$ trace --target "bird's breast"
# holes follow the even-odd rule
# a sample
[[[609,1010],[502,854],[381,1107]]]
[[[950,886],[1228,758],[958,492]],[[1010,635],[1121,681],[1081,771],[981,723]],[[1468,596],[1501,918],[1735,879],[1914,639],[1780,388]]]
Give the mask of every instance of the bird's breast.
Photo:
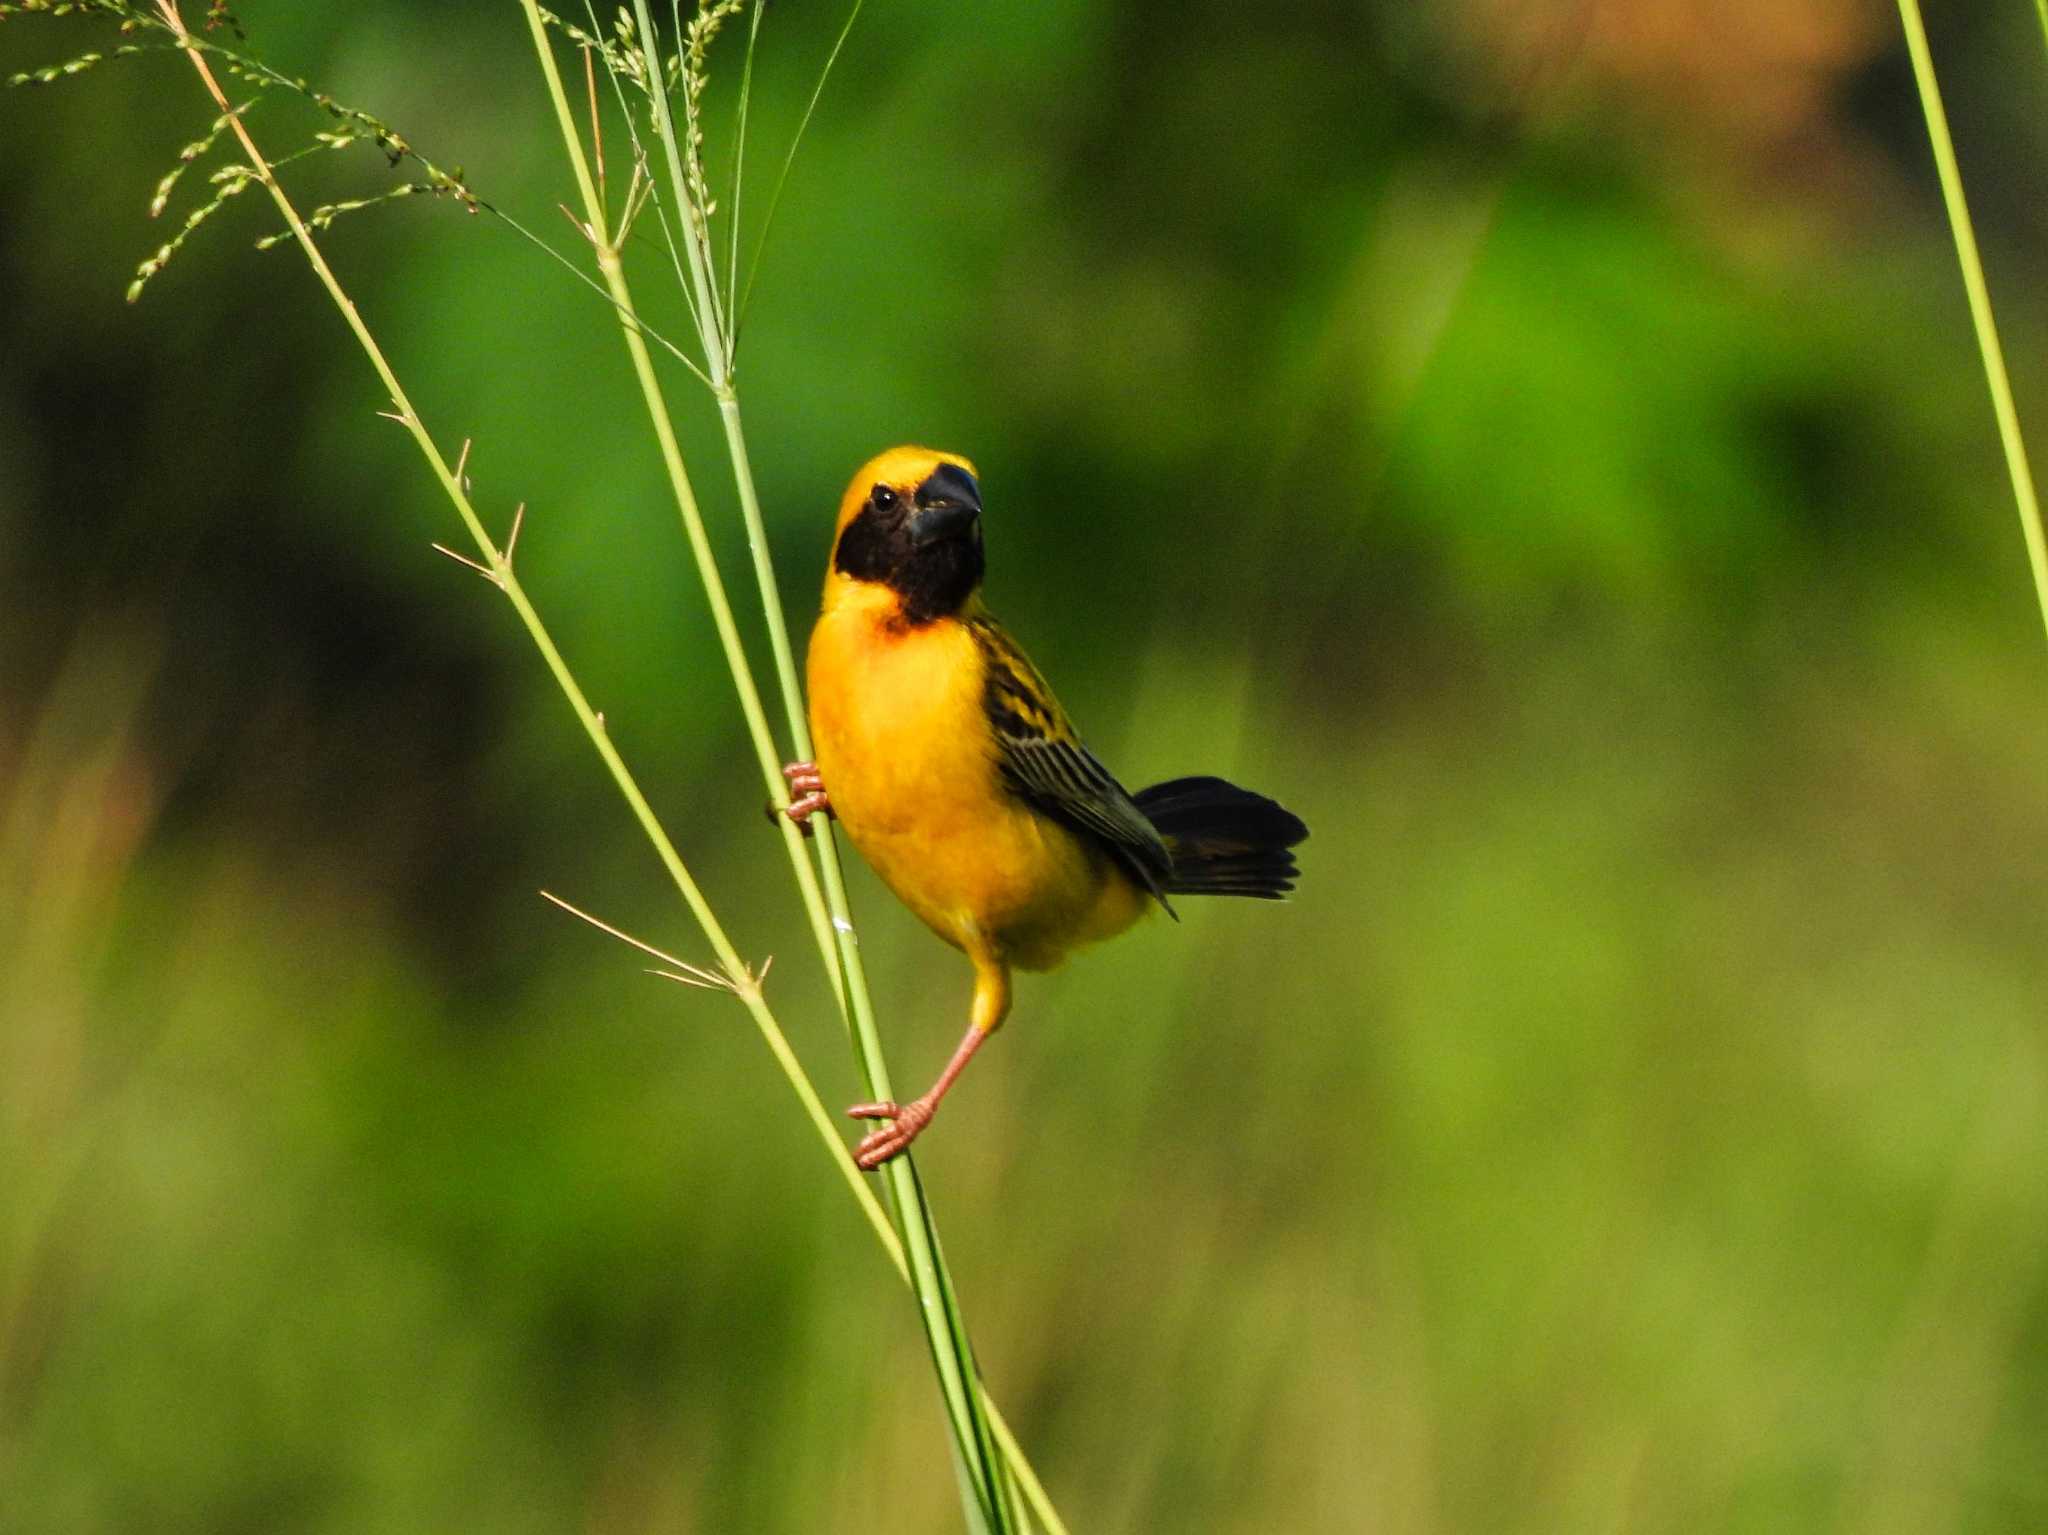
[[[995,764],[983,712],[981,662],[970,635],[959,625],[940,623],[901,628],[865,616],[827,615],[819,621],[810,653],[811,713],[820,766],[838,816],[858,842],[925,824],[948,805],[988,801],[996,791]]]
[[[984,661],[972,633],[956,622],[903,626],[856,606],[825,612],[814,631],[809,656],[810,711],[818,765],[838,820],[876,873],[941,937],[963,949],[986,950],[1028,968],[1048,967],[1072,944],[1135,920],[1140,900],[1124,916],[1123,881],[1103,854],[1019,799],[1002,783],[983,699]],[[1094,914],[1114,895],[1118,921],[1104,924]]]

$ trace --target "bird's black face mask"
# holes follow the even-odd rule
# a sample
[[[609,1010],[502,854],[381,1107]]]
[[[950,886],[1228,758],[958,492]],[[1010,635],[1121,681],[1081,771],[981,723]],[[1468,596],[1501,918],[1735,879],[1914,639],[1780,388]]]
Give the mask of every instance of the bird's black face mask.
[[[984,568],[979,489],[972,475],[955,465],[943,464],[910,493],[881,483],[874,486],[863,509],[842,531],[834,556],[834,569],[851,579],[884,584],[899,595],[906,621],[917,626],[957,613],[980,584]]]

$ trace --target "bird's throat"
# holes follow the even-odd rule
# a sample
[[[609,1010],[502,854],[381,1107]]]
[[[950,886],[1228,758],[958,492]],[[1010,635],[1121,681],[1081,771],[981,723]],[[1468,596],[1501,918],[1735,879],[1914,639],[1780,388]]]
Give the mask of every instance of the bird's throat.
[[[985,563],[978,528],[919,545],[903,522],[886,522],[869,510],[852,519],[841,533],[834,557],[834,571],[854,581],[885,586],[898,597],[904,623],[919,627],[959,613],[980,585]]]

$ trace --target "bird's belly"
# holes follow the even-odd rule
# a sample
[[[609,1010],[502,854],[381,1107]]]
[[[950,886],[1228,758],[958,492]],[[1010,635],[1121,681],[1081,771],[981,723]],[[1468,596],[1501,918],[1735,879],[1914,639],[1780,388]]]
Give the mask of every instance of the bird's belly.
[[[979,669],[948,650],[972,638],[936,627],[932,632],[841,649],[830,689],[813,676],[812,711],[818,765],[838,820],[872,868],[923,921],[950,944],[1028,969],[1050,968],[1073,946],[1123,930],[1142,912],[1144,898],[1106,853],[1030,807],[1003,786],[979,695]],[[834,638],[823,624],[813,642],[813,668]]]
[[[1126,928],[1140,914],[1141,897],[1111,860],[1059,825],[994,797],[984,800],[940,795],[921,802],[914,813],[892,817],[878,827],[855,818],[847,827],[867,861],[904,902],[941,937],[966,951],[987,953],[1025,969],[1051,969],[1071,948]]]

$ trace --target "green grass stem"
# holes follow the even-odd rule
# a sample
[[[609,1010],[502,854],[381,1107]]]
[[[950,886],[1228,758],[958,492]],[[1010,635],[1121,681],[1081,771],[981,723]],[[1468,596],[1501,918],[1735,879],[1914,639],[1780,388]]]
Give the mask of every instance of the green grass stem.
[[[708,372],[717,399],[791,738],[799,759],[812,756],[800,684],[748,453],[733,374],[731,314],[719,288],[708,211],[697,190],[705,184],[694,125],[702,113],[692,110],[687,149],[678,133],[668,92],[651,91],[651,108],[673,199],[673,228],[679,232]],[[940,1257],[935,1223],[913,1164],[906,1155],[883,1169],[911,1267],[919,1307],[960,1465],[982,1523],[996,1535],[1019,1527],[983,1402],[985,1395],[954,1289]],[[869,1090],[876,1099],[894,1099],[837,856],[829,829],[820,828],[820,853],[836,945],[820,949],[825,962],[845,969],[844,997],[850,1002],[856,1056]],[[649,80],[662,80],[657,29],[647,0],[634,0],[644,72]],[[693,63],[684,61],[683,90],[693,90]]]
[[[674,224],[663,223],[681,243],[691,304],[727,441],[792,741],[800,758],[811,755],[801,693],[733,385],[730,316],[719,292],[708,214],[692,191],[704,181],[680,140],[668,94],[657,87],[649,95],[670,183]],[[1023,1461],[1009,1435],[998,1433],[974,1360],[954,1288],[942,1262],[931,1212],[909,1158],[900,1158],[884,1172],[900,1221],[900,1235],[955,1442],[979,1517],[997,1534],[1019,1528],[1003,1463]],[[830,829],[818,835],[829,918],[821,919],[814,905],[819,878],[787,818],[778,818],[813,920],[813,935],[851,1015],[857,1057],[868,1087],[879,1098],[893,1097]],[[731,613],[646,349],[629,323],[622,325],[683,517],[724,639]],[[608,216],[591,175],[562,81],[535,0],[523,0],[530,30],[592,231],[606,231]],[[725,650],[771,798],[786,805],[787,791],[753,673],[735,632]],[[636,315],[616,242],[606,233],[593,236],[608,287],[623,317]],[[664,80],[654,19],[645,0],[634,0],[646,79]],[[1050,1530],[1061,1528],[1035,1478],[1011,1465]]]
[[[609,227],[609,214],[595,184],[537,4],[522,1],[585,211],[586,230],[620,326],[656,437],[664,465],[734,685],[763,780],[772,803],[786,805],[789,798],[765,712],[738,630],[653,363],[624,270],[620,238]],[[823,954],[831,953],[831,928],[819,885],[796,826],[778,815],[781,839],[797,881],[813,936]],[[844,990],[836,969],[827,961],[836,995]]]
[[[2044,536],[2042,518],[1956,156],[1931,57],[1918,0],[1899,0],[1899,8],[1976,334],[2026,544],[2044,629],[2048,632],[2048,536]],[[2048,0],[2036,1],[2048,30]]]

